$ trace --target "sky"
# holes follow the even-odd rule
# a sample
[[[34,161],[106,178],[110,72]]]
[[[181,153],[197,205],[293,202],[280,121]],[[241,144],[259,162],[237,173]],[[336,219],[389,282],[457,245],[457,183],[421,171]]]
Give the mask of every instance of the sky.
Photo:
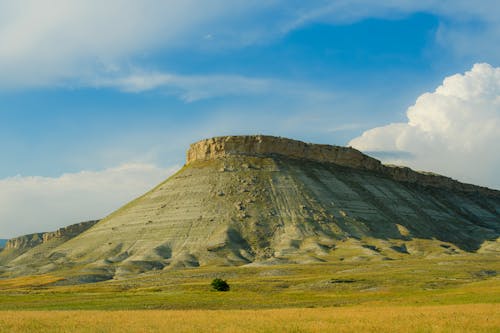
[[[500,7],[496,0],[419,0],[310,0],[228,1],[174,0],[0,0],[0,238],[51,230],[80,221],[101,218],[168,177],[183,165],[188,144],[210,136],[249,134],[277,135],[309,142],[352,146],[385,162],[443,174],[465,182],[500,189]]]

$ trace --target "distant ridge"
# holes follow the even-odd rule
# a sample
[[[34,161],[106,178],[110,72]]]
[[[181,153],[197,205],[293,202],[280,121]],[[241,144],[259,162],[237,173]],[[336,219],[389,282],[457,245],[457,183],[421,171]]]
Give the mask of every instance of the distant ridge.
[[[186,165],[177,173],[148,192],[98,222],[72,229],[71,237],[54,237],[54,232],[9,241],[7,248],[0,253],[0,276],[6,277],[53,272],[70,275],[74,283],[91,282],[136,275],[147,271],[211,265],[263,265],[313,263],[329,261],[402,260],[408,258],[459,255],[465,252],[491,256],[500,256],[500,191],[458,182],[448,177],[414,171],[408,168],[387,166],[353,148],[311,144],[284,138],[257,135],[219,137],[203,140],[191,145],[187,153]]]
[[[52,232],[37,233],[20,236],[7,240],[3,240],[3,246],[0,246],[0,267],[3,262],[9,262],[22,257],[25,253],[34,249],[38,251],[42,249],[46,250],[67,241],[83,232],[98,222],[98,220],[91,220],[93,221],[88,221],[70,225],[66,227],[60,228],[56,231]],[[1,273],[1,266],[0,268],[0,275]]]
[[[29,249],[41,244],[46,243],[55,238],[68,240],[78,235],[92,226],[98,222],[98,220],[93,220],[91,221],[81,222],[76,224],[70,225],[66,227],[60,228],[57,231],[31,234],[26,235],[13,238],[5,241],[5,249],[7,250],[11,249],[16,250],[20,250]]]

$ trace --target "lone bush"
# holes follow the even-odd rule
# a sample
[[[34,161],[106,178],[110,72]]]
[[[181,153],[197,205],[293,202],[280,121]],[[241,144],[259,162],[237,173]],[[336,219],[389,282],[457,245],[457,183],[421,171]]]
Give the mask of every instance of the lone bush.
[[[229,285],[226,281],[219,278],[215,278],[211,283],[211,287],[212,286],[214,290],[219,291],[228,291],[230,290],[230,286]]]

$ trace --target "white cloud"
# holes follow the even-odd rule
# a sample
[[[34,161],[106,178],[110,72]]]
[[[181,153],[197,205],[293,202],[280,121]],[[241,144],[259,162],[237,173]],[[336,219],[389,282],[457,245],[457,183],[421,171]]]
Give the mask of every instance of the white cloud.
[[[126,164],[115,168],[111,168],[100,171],[86,171],[64,174],[57,178],[43,177],[26,177],[18,176],[4,179],[0,179],[0,239],[28,233],[54,230],[60,227],[86,220],[101,218],[107,215],[120,206],[142,194],[168,177],[178,168],[174,167],[166,169],[146,164]]]
[[[206,98],[234,95],[263,94],[270,91],[277,86],[283,87],[286,84],[276,80],[261,78],[255,78],[233,75],[207,75],[203,76],[197,75],[190,76],[182,75],[177,75],[157,72],[147,73],[142,72],[121,77],[101,78],[95,80],[93,84],[98,87],[112,87],[127,92],[141,92],[156,89],[160,89],[178,95],[186,102],[191,102]]]
[[[472,69],[464,74],[457,74],[446,78],[434,92],[421,95],[407,111],[408,122],[391,124],[366,131],[359,137],[352,140],[349,145],[361,150],[375,152],[402,152],[401,157],[394,159],[385,159],[386,162],[408,165],[418,169],[438,172],[465,181],[493,187],[500,188],[500,155],[497,150],[500,139],[500,68],[495,68],[488,64],[475,64]]]
[[[500,47],[494,41],[500,39],[500,7],[495,0],[484,0],[479,3],[465,0],[441,1],[347,0],[300,1],[278,0],[267,1],[223,0],[204,1],[198,0],[103,0],[0,0],[0,87],[5,88],[35,86],[78,85],[82,82],[90,82],[106,73],[120,73],[147,60],[149,56],[160,50],[165,52],[182,47],[186,49],[220,48],[229,46],[236,47],[269,41],[307,23],[320,21],[338,24],[348,23],[371,17],[392,18],[418,12],[431,12],[444,17],[437,38],[444,47],[460,54],[486,57],[500,55]],[[474,26],[480,28],[469,28],[469,22],[478,22]]]
[[[326,130],[331,133],[339,132],[348,131],[359,129],[365,127],[365,128],[369,126],[364,125],[366,124],[360,123],[346,123],[341,125],[332,127]]]
[[[183,100],[187,102],[192,102],[204,99],[225,96],[237,96],[275,94],[299,96],[303,97],[330,98],[333,94],[318,88],[299,83],[283,81],[275,79],[256,77],[250,77],[238,75],[181,75],[159,72],[138,72],[123,76],[109,76],[96,79],[88,84],[97,87],[101,87],[114,88],[126,92],[137,93],[150,90],[158,90],[178,96]]]
[[[177,1],[171,0],[109,0],[105,1],[91,0],[0,0],[0,86],[16,87],[60,84],[64,81],[91,77],[97,73],[111,69],[115,70],[128,63],[131,58],[141,57],[158,48],[166,49],[185,44],[193,45],[207,33],[199,34],[208,28],[218,29],[217,21],[232,22],[232,16],[239,17],[242,11],[253,12],[255,6],[244,1],[215,0],[208,2],[192,0]]]

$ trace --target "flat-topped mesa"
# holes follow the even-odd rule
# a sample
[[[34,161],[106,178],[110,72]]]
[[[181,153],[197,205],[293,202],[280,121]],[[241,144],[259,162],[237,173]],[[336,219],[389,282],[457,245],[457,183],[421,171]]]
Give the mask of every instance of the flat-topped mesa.
[[[210,160],[223,157],[230,155],[239,155],[260,156],[279,155],[299,159],[303,159],[325,163],[331,163],[352,168],[370,170],[380,170],[382,166],[381,162],[364,154],[353,148],[319,144],[312,144],[290,139],[279,137],[259,135],[252,136],[232,136],[218,137],[202,140],[191,145],[187,155],[187,164],[199,160]]]
[[[328,145],[324,144],[313,144],[281,137],[257,135],[249,136],[228,136],[216,137],[199,141],[190,145],[187,155],[187,164],[197,161],[206,161],[233,155],[260,156],[268,156],[279,155],[291,158],[309,160],[322,163],[330,163],[355,169],[372,171],[389,177],[397,181],[464,192],[480,192],[486,195],[500,197],[500,191],[474,185],[462,183],[448,177],[431,173],[418,172],[406,167],[384,165],[378,160],[362,153],[354,148]]]

